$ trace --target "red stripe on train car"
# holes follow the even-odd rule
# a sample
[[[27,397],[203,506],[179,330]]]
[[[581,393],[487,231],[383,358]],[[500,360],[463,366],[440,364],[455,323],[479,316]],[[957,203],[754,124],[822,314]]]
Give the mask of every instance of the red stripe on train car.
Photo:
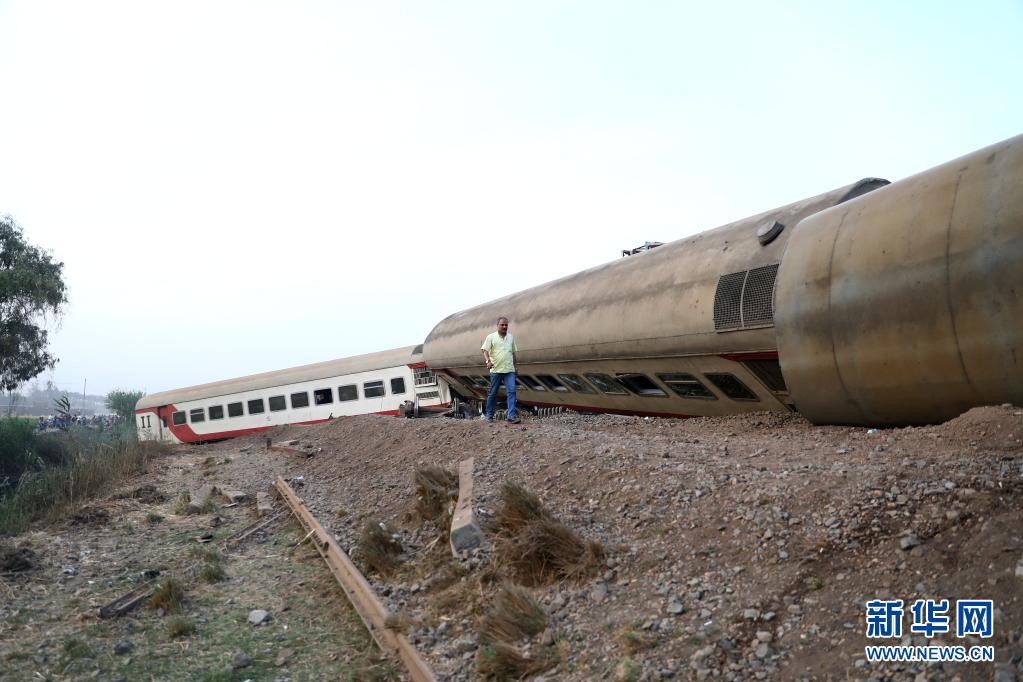
[[[706,415],[694,415],[673,413],[655,412],[644,412],[632,410],[625,410],[559,403],[549,403],[533,401],[525,401],[519,400],[516,402],[520,405],[543,407],[561,407],[581,412],[598,413],[616,414],[628,416],[643,416],[667,418],[676,418],[683,419],[700,417]]]
[[[164,406],[168,416],[168,428],[179,441],[188,443],[204,441],[220,440],[252,434],[268,430],[276,426],[299,425],[310,425],[330,421],[330,419],[321,419],[287,423],[209,433],[196,433],[188,424],[174,425],[170,422],[170,415],[178,410],[172,405]],[[399,416],[399,410],[386,410],[366,414],[371,414],[387,416]],[[146,408],[134,411],[136,414],[153,413],[159,417],[158,408]]]
[[[779,356],[777,350],[769,351],[741,353],[718,354],[718,357],[728,360],[738,362],[760,360],[778,360]]]

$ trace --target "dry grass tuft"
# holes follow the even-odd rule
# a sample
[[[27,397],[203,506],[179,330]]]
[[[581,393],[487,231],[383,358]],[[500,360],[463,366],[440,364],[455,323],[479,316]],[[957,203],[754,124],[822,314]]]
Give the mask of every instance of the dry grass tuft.
[[[192,545],[189,551],[191,555],[207,563],[218,563],[223,559],[221,552],[217,547],[208,545]]]
[[[176,499],[172,508],[172,512],[176,515],[185,515],[189,514],[189,505],[191,501],[191,495],[187,491],[179,495]]]
[[[501,507],[496,514],[495,523],[498,529],[505,534],[514,534],[524,527],[537,522],[552,520],[553,516],[542,504],[537,496],[516,483],[506,482],[500,490]]]
[[[632,656],[642,651],[652,648],[656,645],[656,641],[648,635],[632,629],[626,629],[621,632],[618,639],[627,655]]]
[[[542,504],[537,496],[516,484],[506,483],[501,490],[501,506],[496,517],[498,559],[509,568],[518,581],[528,585],[546,584],[556,580],[580,578],[590,573],[600,565],[605,551],[599,543],[585,540],[554,517]]]
[[[416,510],[423,521],[433,521],[447,514],[450,501],[457,499],[458,491],[458,477],[455,473],[437,466],[431,466],[414,470],[413,481],[416,489],[417,503]]]
[[[394,538],[390,530],[381,522],[369,519],[364,524],[359,543],[359,548],[367,568],[374,570],[383,576],[389,576],[398,567],[398,557],[401,553],[402,549],[400,542]]]
[[[180,611],[185,592],[181,582],[172,576],[167,578],[159,583],[147,604],[150,609],[162,609],[165,614],[176,613]]]
[[[490,609],[480,623],[480,642],[502,642],[513,643],[540,633],[547,627],[548,615],[527,589],[511,584],[504,584],[497,593]]]
[[[538,674],[557,665],[560,661],[557,649],[547,647],[540,649],[532,656],[526,656],[517,648],[504,642],[497,642],[482,647],[478,650],[476,658],[476,670],[482,678],[497,680],[515,680]]]

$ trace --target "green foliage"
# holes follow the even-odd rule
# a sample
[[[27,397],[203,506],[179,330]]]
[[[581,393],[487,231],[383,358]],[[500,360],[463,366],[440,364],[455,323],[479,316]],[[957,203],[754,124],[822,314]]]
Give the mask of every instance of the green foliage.
[[[144,391],[128,391],[117,389],[111,391],[107,394],[105,403],[107,408],[118,415],[129,421],[132,420],[136,404],[139,400],[144,395]]]
[[[96,655],[94,651],[85,641],[75,638],[69,638],[64,641],[63,646],[63,650],[66,656],[71,659],[84,658],[90,658]]]
[[[222,566],[219,562],[205,563],[199,573],[199,577],[202,581],[210,584],[224,581],[227,577],[226,573]]]
[[[68,395],[64,393],[61,397],[54,399],[54,411],[61,429],[67,431],[70,427],[72,415],[70,399]]]
[[[100,432],[74,427],[67,433],[36,435],[24,433],[23,420],[0,420],[0,463],[7,466],[9,449],[24,453],[11,479],[14,488],[0,490],[0,535],[17,534],[26,529],[32,522],[58,518],[95,495],[108,492],[112,484],[144,469],[150,458],[165,447],[158,443],[141,443],[136,439],[133,424]],[[6,434],[14,434],[12,439],[5,438]]]
[[[182,617],[173,617],[167,620],[167,631],[169,636],[173,638],[184,636],[188,636],[194,633],[196,629],[195,622],[190,619]]]
[[[22,475],[28,471],[39,470],[47,466],[64,464],[69,458],[65,443],[60,439],[52,435],[41,435],[36,433],[35,424],[32,420],[13,418],[0,419],[0,483],[6,480],[8,485],[16,486]]]
[[[48,313],[58,318],[67,299],[67,289],[62,277],[63,263],[54,261],[51,255],[25,241],[22,230],[10,216],[1,216],[0,221],[0,390],[12,391],[24,382],[55,366],[57,359],[47,351],[48,333],[42,326]]]

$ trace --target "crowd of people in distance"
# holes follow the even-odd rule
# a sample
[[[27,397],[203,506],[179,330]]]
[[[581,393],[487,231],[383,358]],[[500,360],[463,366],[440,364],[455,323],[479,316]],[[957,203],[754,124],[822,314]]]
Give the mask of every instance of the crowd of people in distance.
[[[118,415],[110,414],[102,415],[71,415],[70,418],[61,415],[51,416],[39,416],[37,422],[37,430],[41,432],[52,430],[66,430],[73,425],[87,428],[100,429],[105,429],[124,422],[124,418]]]

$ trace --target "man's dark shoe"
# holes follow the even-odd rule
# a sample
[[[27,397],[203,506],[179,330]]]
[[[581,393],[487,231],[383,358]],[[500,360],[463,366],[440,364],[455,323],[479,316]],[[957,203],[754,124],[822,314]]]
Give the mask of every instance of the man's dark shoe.
[[[516,417],[517,418],[508,419],[508,423],[513,424],[520,424],[521,420],[520,419]]]

